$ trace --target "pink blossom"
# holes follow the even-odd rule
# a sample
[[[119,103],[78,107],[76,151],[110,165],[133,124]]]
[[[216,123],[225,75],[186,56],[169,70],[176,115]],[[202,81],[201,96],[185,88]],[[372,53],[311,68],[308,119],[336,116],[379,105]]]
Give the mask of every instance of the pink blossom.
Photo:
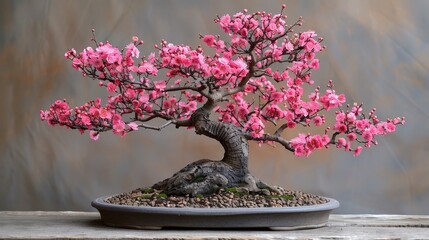
[[[354,151],[353,156],[355,156],[355,157],[359,155],[360,155],[361,152],[363,148],[360,146],[358,146]]]
[[[163,91],[166,87],[166,82],[164,81],[158,81],[154,83],[154,89],[157,91]]]
[[[245,129],[250,131],[250,134],[254,137],[258,138],[263,136],[265,127],[263,123],[260,118],[254,115],[253,115],[246,124],[245,127]]]
[[[317,135],[312,136],[309,134],[305,135],[300,133],[298,137],[292,138],[290,142],[293,148],[295,149],[294,154],[297,156],[307,156],[311,154],[315,149],[320,149],[322,148],[329,143],[330,139],[327,135],[321,135],[323,136]]]
[[[347,119],[350,123],[354,123],[356,119],[356,115],[353,113],[351,112],[347,114]]]
[[[346,101],[345,96],[344,94],[337,95],[334,90],[327,90],[325,95],[321,97],[320,96],[320,101],[323,105],[326,110],[340,106]]]
[[[392,123],[387,123],[386,126],[386,131],[390,133],[391,132],[397,131],[396,130],[396,126]]]
[[[149,95],[145,94],[141,94],[139,98],[139,102],[143,103],[147,103],[149,100]]]
[[[345,113],[341,112],[340,112],[336,114],[336,121],[339,123],[343,123],[346,117]]]
[[[124,95],[128,98],[130,99],[134,99],[136,96],[136,91],[134,89],[128,88],[125,93]]]
[[[120,122],[124,122],[122,120],[122,116],[119,114],[116,113],[112,115],[112,123],[116,124],[116,123]]]
[[[309,136],[308,135],[300,133],[299,135],[298,133],[298,137],[296,137],[292,139],[291,138],[290,144],[291,142],[292,146],[297,146],[306,144],[307,140],[305,139]]]
[[[344,132],[348,131],[347,130],[347,126],[344,124],[340,123],[336,123],[334,127],[335,130],[341,133]]]
[[[305,156],[306,154],[305,150],[304,152],[304,147],[302,146],[298,146],[296,147],[295,147],[294,151],[294,155],[299,156]]]
[[[324,145],[322,141],[322,137],[321,139],[320,135],[314,135],[316,136],[312,136],[307,139],[309,139],[308,144],[307,142],[309,148],[312,149],[319,149],[323,147]]]
[[[365,129],[367,130],[364,130],[362,134],[362,138],[366,140],[368,142],[369,142],[373,139],[373,135],[369,129]]]
[[[137,48],[133,43],[131,43],[126,46],[126,54],[127,56],[131,56],[137,58],[139,58],[140,51]]]
[[[343,138],[338,138],[337,143],[337,148],[340,148],[346,146],[347,143],[345,139]]]
[[[297,61],[293,62],[291,68],[290,66],[290,70],[296,75],[298,75],[306,68],[306,64],[301,61]]]
[[[146,61],[143,65],[138,68],[139,73],[146,73],[146,72],[153,75],[157,75],[158,71],[158,69],[151,63],[147,62]]]
[[[203,38],[203,40],[207,45],[211,47],[212,46],[214,45],[215,41],[215,37],[212,35],[205,35]]]
[[[245,61],[243,59],[239,58],[231,62],[234,67],[239,71],[242,71],[247,69],[247,65]],[[244,72],[247,73],[247,72],[248,71]]]
[[[72,64],[73,68],[77,69],[77,70],[81,68],[83,64],[82,65],[82,61],[78,58],[74,58]]]
[[[138,124],[135,123],[135,122],[131,122],[127,124],[130,128],[131,129],[135,131],[138,130]]]
[[[124,136],[125,134],[125,123],[121,120],[117,120],[119,121],[114,121],[113,126],[113,133]]]
[[[315,64],[319,65],[319,60],[315,59],[315,53],[313,52],[309,52],[305,54],[305,60],[309,62],[310,62],[314,59],[317,60],[317,63],[313,63],[313,61],[310,65],[310,67],[314,69],[311,65],[311,64]]]
[[[116,91],[116,87],[117,87],[114,83],[110,82],[107,84],[107,89],[109,93],[114,93]]]
[[[299,42],[300,46],[305,46],[311,38],[315,37],[318,35],[313,31],[306,31],[308,32],[304,32],[300,34],[299,38]]]
[[[285,110],[283,115],[285,116],[285,120],[290,121],[294,121],[295,117],[295,114],[291,111],[287,109],[288,110]]]
[[[65,123],[69,122],[70,115],[70,111],[62,111],[58,113],[57,112],[59,122],[61,123]]]
[[[89,134],[91,139],[95,141],[99,139],[99,133],[95,131],[90,131]]]
[[[98,47],[96,50],[99,55],[101,58],[106,60],[108,64],[121,63],[122,59],[122,55],[119,49],[112,47],[112,45],[108,43]]]
[[[162,105],[164,109],[176,108],[174,107],[176,107],[177,99],[174,97],[171,98],[163,101],[163,105]]]
[[[390,122],[384,122],[380,124],[379,124],[382,129],[382,131],[385,131],[386,133],[390,133],[395,131],[396,129],[396,127],[394,123]]]
[[[367,119],[364,119],[360,120],[356,120],[355,125],[356,123],[356,128],[361,131],[365,130],[365,127],[366,129],[369,125],[369,121]]]
[[[280,92],[273,92],[271,95],[271,99],[275,102],[273,103],[278,103],[284,101],[284,93]]]
[[[104,66],[104,64],[101,58],[98,54],[94,54],[91,58],[88,59],[89,63],[95,67],[97,69],[102,69]]]
[[[239,33],[241,33],[239,34],[243,37],[247,37],[248,33],[248,29],[246,28],[242,28]]]
[[[181,107],[183,113],[185,114],[189,114],[191,112],[195,111],[197,107],[197,102],[195,101],[190,101],[189,103],[179,102],[179,106]]]
[[[219,121],[224,122],[231,123],[233,118],[232,117],[229,113],[225,112],[222,112],[221,115],[221,117],[219,117]]]
[[[355,133],[350,133],[346,135],[348,136],[347,137],[351,143],[352,142],[354,141],[358,138],[357,137]]]
[[[223,16],[220,19],[220,25],[224,31],[228,31],[227,30],[229,27],[231,19],[229,15],[227,14]]]
[[[68,50],[64,55],[65,58],[72,59],[76,56],[76,51],[73,47],[72,49]]]
[[[112,113],[108,110],[106,108],[102,108],[100,111],[100,117],[104,119],[110,120],[112,117]]]
[[[313,118],[313,123],[314,121],[315,126],[320,126],[322,125],[324,121],[322,117],[321,116],[317,116]]]
[[[92,125],[91,124],[91,119],[86,115],[81,114],[80,116],[82,123],[88,126]]]
[[[274,104],[271,104],[266,107],[266,116],[273,119],[277,120],[278,119],[283,118],[283,110],[281,110],[278,106]]]
[[[295,128],[296,124],[294,121],[291,121],[287,122],[287,127],[291,129],[294,128]]]
[[[328,135],[324,134],[323,136],[322,134],[322,141],[323,145],[327,145],[330,141],[330,137]]]
[[[99,117],[100,113],[100,109],[96,108],[98,107],[92,106],[89,110],[90,115],[94,117]]]
[[[278,61],[282,59],[282,55],[283,51],[281,48],[275,48],[272,53],[272,56],[274,60]]]
[[[240,106],[237,111],[238,112],[238,116],[242,119],[246,119],[247,115],[249,114],[249,110],[248,107],[242,106]]]
[[[285,48],[289,51],[293,51],[294,49],[294,48],[293,44],[289,41],[288,41],[285,46]]]
[[[46,111],[40,110],[39,115],[40,113],[40,119],[43,121],[48,119],[49,115],[48,111]]]
[[[319,67],[319,60],[317,59],[313,59],[315,60],[312,60],[309,66],[311,66],[309,67],[315,70],[317,70]]]
[[[301,109],[296,109],[295,111],[295,115],[299,117],[307,117],[308,115],[308,111],[304,108],[299,108]]]
[[[247,46],[248,45],[248,41],[247,40],[240,37],[236,35],[233,35],[231,39],[231,45],[236,48],[243,48]]]
[[[189,110],[191,111],[195,111],[197,108],[197,102],[195,101],[190,101],[187,106],[188,106]]]

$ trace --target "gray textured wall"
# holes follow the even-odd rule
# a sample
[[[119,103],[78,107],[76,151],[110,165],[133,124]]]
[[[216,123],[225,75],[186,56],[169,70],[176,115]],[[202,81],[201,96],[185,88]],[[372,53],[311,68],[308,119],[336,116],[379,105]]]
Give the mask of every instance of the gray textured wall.
[[[278,12],[282,1],[95,1],[2,1],[0,8],[0,210],[91,210],[90,201],[98,196],[126,191],[151,184],[168,176],[188,163],[201,158],[220,158],[223,154],[220,146],[215,142],[182,129],[169,128],[162,132],[140,131],[123,138],[105,133],[100,140],[95,142],[77,132],[59,128],[53,128],[39,121],[39,110],[47,107],[56,99],[66,97],[74,105],[82,104],[102,92],[95,83],[82,78],[63,57],[64,50],[73,47],[79,50],[90,44],[91,29],[96,28],[99,41],[108,40],[118,46],[128,43],[133,35],[142,36],[148,49],[163,38],[175,43],[183,43],[195,46],[199,44],[198,34],[220,32],[213,20],[217,14],[234,13],[246,8],[250,11],[262,10]],[[429,150],[428,125],[429,85],[428,64],[429,60],[428,1],[359,1],[349,0],[327,1],[289,1],[287,11],[290,21],[302,15],[306,21],[303,30],[314,29],[323,37],[328,48],[321,56],[321,69],[315,74],[319,81],[335,80],[338,90],[347,93],[349,101],[364,102],[367,107],[378,107],[380,117],[406,116],[407,123],[394,134],[381,140],[378,147],[369,149],[356,159],[349,154],[333,150],[323,151],[306,158],[296,158],[281,148],[251,146],[250,168],[255,175],[273,184],[333,197],[341,201],[340,213],[374,213],[429,214]]]

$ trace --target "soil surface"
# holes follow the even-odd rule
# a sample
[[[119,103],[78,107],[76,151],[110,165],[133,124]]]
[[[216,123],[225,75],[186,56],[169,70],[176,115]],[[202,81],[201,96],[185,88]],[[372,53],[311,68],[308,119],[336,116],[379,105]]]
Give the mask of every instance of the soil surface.
[[[297,191],[289,191],[279,187],[274,187],[277,191],[265,189],[263,193],[249,193],[238,188],[231,188],[221,189],[215,194],[206,196],[198,195],[193,197],[189,196],[168,196],[161,192],[148,188],[144,189],[140,188],[129,192],[120,194],[106,199],[107,203],[122,205],[139,206],[154,207],[189,208],[246,208],[269,207],[292,207],[314,205],[326,203],[330,200],[319,196]]]

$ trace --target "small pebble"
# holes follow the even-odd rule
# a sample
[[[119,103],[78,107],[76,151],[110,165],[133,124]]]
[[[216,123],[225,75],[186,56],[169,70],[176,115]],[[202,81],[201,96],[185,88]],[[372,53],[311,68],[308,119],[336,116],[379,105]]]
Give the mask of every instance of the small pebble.
[[[328,202],[328,200],[320,196],[310,194],[297,191],[289,191],[279,187],[274,187],[279,192],[273,191],[269,191],[267,188],[262,194],[248,193],[234,193],[221,189],[218,193],[203,197],[177,196],[162,197],[158,196],[161,193],[156,191],[149,197],[142,197],[144,193],[144,189],[136,189],[130,192],[121,194],[105,199],[107,203],[122,205],[154,207],[185,208],[246,208],[269,207],[286,207],[303,206],[323,204]]]

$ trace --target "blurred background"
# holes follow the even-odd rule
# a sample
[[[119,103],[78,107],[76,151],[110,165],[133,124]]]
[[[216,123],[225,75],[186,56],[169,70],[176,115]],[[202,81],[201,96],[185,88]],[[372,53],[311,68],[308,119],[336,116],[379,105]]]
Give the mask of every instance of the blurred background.
[[[39,110],[48,108],[56,99],[67,98],[73,107],[105,93],[96,83],[81,77],[63,56],[64,52],[72,47],[79,51],[90,45],[91,29],[96,28],[98,41],[109,41],[119,48],[129,43],[134,34],[145,41],[144,52],[154,51],[152,46],[163,38],[173,43],[194,46],[200,45],[199,34],[222,33],[213,20],[218,15],[233,14],[246,8],[251,12],[263,10],[278,13],[284,1],[201,1],[197,0],[169,1],[33,1],[0,0],[0,210],[69,210],[94,211],[89,202],[97,197],[131,190],[150,185],[171,175],[188,163],[202,158],[219,159],[223,156],[223,150],[217,142],[184,129],[168,128],[161,132],[138,131],[121,138],[109,133],[103,134],[98,142],[90,140],[88,135],[58,127],[51,127],[39,120]],[[338,91],[346,93],[349,102],[364,102],[367,110],[376,107],[380,118],[405,116],[407,123],[390,136],[379,139],[379,146],[367,149],[357,159],[348,153],[334,149],[320,151],[307,158],[297,158],[280,147],[250,145],[250,169],[253,174],[271,184],[336,198],[342,203],[336,213],[429,214],[429,74],[429,46],[428,16],[429,1],[376,1],[368,0],[306,1],[290,0],[286,2],[289,22],[295,21],[301,14],[306,22],[301,30],[314,30],[324,37],[328,49],[320,55],[321,67],[313,76],[323,86],[332,78]]]

